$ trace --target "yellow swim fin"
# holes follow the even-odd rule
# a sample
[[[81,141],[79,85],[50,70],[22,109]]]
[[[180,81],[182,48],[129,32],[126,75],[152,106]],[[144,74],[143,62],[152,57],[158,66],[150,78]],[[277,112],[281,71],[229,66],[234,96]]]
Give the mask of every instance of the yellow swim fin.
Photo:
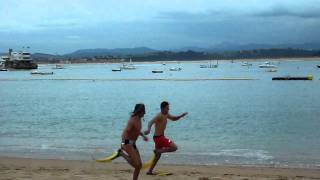
[[[155,155],[153,155],[151,159],[145,163],[143,164],[142,169],[146,169],[152,166],[153,163],[155,159]]]
[[[170,172],[161,171],[158,171],[154,173],[156,174],[154,175],[159,176],[169,176],[174,174]]]
[[[112,155],[104,158],[98,159],[97,158],[96,162],[106,163],[109,162],[113,162],[111,161],[113,160],[118,157],[119,157],[119,152],[117,151],[115,151]]]

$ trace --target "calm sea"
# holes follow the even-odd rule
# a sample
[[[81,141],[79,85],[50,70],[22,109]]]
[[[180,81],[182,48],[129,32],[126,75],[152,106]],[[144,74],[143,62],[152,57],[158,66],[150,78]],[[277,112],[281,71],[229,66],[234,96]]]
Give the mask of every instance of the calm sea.
[[[230,164],[271,166],[320,167],[320,69],[316,67],[320,61],[303,61],[297,58],[297,61],[273,62],[278,68],[278,72],[267,72],[257,66],[263,62],[254,62],[252,67],[243,67],[240,62],[219,62],[219,67],[215,69],[202,69],[198,66],[202,63],[144,64],[135,64],[138,69],[112,73],[111,69],[117,67],[117,64],[79,64],[65,65],[65,69],[52,69],[53,65],[40,65],[38,71],[54,71],[54,75],[41,76],[31,75],[29,71],[16,71],[0,72],[0,155],[20,157],[70,159],[91,159],[91,155],[100,158],[119,148],[121,133],[135,104],[141,102],[145,103],[147,112],[144,119],[143,126],[145,130],[148,121],[158,112],[161,101],[165,100],[170,102],[171,114],[176,115],[186,111],[190,113],[187,117],[176,122],[169,122],[166,135],[172,139],[179,147],[178,151],[164,156],[161,162],[179,164]],[[314,76],[314,81],[271,81],[272,76],[306,76],[310,74]],[[145,161],[152,155],[153,141],[145,142],[139,140],[138,146]],[[220,78],[237,77],[252,78],[256,80],[194,80],[198,79]],[[153,79],[186,79],[190,81],[154,80],[139,80],[144,78]],[[169,67],[182,67],[181,71],[169,71]],[[164,70],[163,74],[152,74],[153,69]]]

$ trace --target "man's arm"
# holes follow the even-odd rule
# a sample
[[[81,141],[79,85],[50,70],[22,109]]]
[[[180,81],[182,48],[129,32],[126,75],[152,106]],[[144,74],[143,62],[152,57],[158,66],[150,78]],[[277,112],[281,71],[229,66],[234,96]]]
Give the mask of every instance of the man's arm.
[[[146,135],[145,136],[143,132],[140,132],[140,136],[142,137],[144,141],[148,141],[148,137]]]
[[[168,115],[168,119],[173,120],[171,121],[176,121],[180,119],[188,114],[187,112],[184,113],[178,116],[173,116],[169,114]]]
[[[148,127],[146,131],[145,130],[144,134],[147,135],[150,133],[152,125],[157,121],[158,117],[158,115],[156,116],[148,123]]]

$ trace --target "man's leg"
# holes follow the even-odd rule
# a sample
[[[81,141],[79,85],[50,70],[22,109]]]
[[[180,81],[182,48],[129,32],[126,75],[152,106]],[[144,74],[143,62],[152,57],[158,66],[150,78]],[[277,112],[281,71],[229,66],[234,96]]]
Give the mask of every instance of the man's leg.
[[[133,176],[133,180],[137,180],[141,169],[142,167],[142,163],[139,151],[137,151],[139,150],[135,148],[136,158],[137,165],[136,163]]]
[[[141,162],[140,154],[138,154],[136,149],[131,145],[124,145],[122,146],[123,150],[120,151],[120,156],[122,156],[132,167],[137,168],[135,167],[140,166]],[[125,152],[122,151],[124,150]]]
[[[123,149],[129,154],[127,155],[122,151],[121,150],[120,155],[125,158],[132,167],[134,167],[133,180],[137,180],[141,169],[142,168],[142,164],[139,152],[138,151],[138,150],[131,145],[122,145]]]
[[[156,155],[158,152],[160,154],[170,152],[174,152],[178,149],[177,145],[173,142],[171,142],[169,147],[167,147],[160,149],[155,150]]]
[[[153,170],[155,167],[161,156],[161,153],[156,153],[156,150],[154,150],[155,155],[155,159],[154,159],[153,163],[149,169],[147,173],[149,175],[153,175]]]
[[[152,165],[149,169],[147,173],[149,175],[153,175],[153,170],[155,167],[160,158],[162,153],[173,152],[177,150],[177,147],[175,143],[173,142],[171,142],[169,147],[165,147],[160,149],[155,149],[154,151],[155,155],[155,159]]]

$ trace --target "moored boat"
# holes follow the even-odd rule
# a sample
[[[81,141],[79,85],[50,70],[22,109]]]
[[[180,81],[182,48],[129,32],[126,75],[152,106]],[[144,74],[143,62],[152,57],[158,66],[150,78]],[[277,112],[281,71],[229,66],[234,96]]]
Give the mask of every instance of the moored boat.
[[[252,66],[252,64],[247,62],[244,62],[240,65],[243,66]]]
[[[113,68],[112,71],[115,72],[119,72],[123,70],[120,68]]]
[[[272,80],[313,80],[313,76],[311,75],[307,75],[309,76],[301,77],[294,77],[290,76],[278,77],[273,77]]]
[[[37,71],[33,71],[29,74],[34,75],[52,75],[55,73],[53,72],[43,72]]]
[[[56,64],[54,68],[53,66],[53,69],[64,69],[64,66],[60,64]]]
[[[6,58],[4,65],[5,65],[5,68],[10,69],[37,69],[38,67],[38,66],[33,60],[30,53],[25,50],[18,52],[13,52],[13,50],[11,49],[9,49],[9,53],[7,57]]]
[[[168,70],[171,71],[181,71],[183,69],[179,67],[172,67]]]
[[[258,66],[260,67],[258,68],[278,68],[276,66],[267,61],[262,64]]]
[[[277,72],[279,70],[275,69],[267,69],[269,70],[265,70],[265,72]]]
[[[163,70],[152,70],[152,73],[163,73]]]
[[[124,62],[121,68],[123,70],[135,70],[136,68],[132,62],[132,60],[130,57],[130,63],[126,64]]]

